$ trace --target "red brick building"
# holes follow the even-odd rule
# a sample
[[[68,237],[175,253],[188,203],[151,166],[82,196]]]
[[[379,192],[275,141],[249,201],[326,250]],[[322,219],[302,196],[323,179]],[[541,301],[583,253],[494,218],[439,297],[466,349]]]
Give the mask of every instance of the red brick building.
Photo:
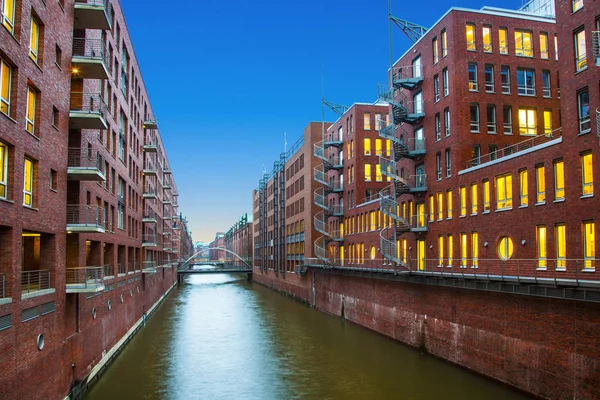
[[[252,217],[249,218],[247,214],[244,214],[225,234],[225,247],[228,251],[227,255],[227,259],[231,260],[236,265],[246,267],[247,265],[251,265],[253,252]]]
[[[226,258],[224,233],[222,232],[217,232],[213,241],[209,245],[209,260],[214,261],[224,261]]]
[[[177,215],[175,185],[158,128],[118,1],[62,1],[3,0],[0,34],[0,355],[0,399],[64,398],[71,390],[80,391],[113,356],[118,342],[140,324],[176,281],[175,262],[178,258],[173,245],[173,220]]]

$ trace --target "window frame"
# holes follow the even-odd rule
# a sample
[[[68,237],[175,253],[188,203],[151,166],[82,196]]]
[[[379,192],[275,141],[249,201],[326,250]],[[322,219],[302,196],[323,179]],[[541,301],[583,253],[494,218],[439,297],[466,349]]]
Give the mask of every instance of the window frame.
[[[563,159],[559,159],[554,161],[553,165],[554,171],[554,201],[565,201],[565,164]]]
[[[493,51],[492,33],[492,29],[490,25],[483,25],[482,28],[483,51],[485,53],[492,53]],[[487,29],[487,34],[488,42],[486,45],[486,31]]]
[[[9,163],[9,150],[8,145],[0,141],[0,199],[8,200],[9,190],[8,173]]]
[[[587,152],[581,154],[582,188],[582,197],[590,197],[594,195],[594,179],[593,172],[594,174],[593,161],[593,155],[591,152]],[[587,157],[589,157],[589,163],[586,163]],[[589,164],[589,167],[586,167],[586,164]]]
[[[504,94],[510,94],[511,92],[511,83],[510,70],[510,66],[506,65],[502,65],[501,68],[501,93]]]
[[[10,116],[11,108],[12,85],[13,73],[13,67],[4,59],[0,56],[0,112],[4,113],[5,115]],[[4,71],[8,71],[9,77],[5,80],[8,84],[7,93],[7,98],[3,97],[2,93],[4,90],[2,83],[4,81],[3,76]],[[6,111],[2,110],[6,107]]]
[[[582,71],[587,69],[587,64],[586,33],[584,28],[581,28],[573,32],[573,37],[575,64],[575,73]]]
[[[443,96],[446,97],[449,95],[449,75],[448,68],[446,67],[442,70],[443,80]]]
[[[537,110],[533,108],[523,107],[518,108],[519,116],[519,134],[522,136],[537,136]],[[525,116],[525,124],[522,123],[521,116],[521,111],[523,111]],[[533,125],[531,125],[529,120],[532,115],[534,120]]]
[[[470,106],[470,132],[473,133],[479,133],[480,131],[480,117],[479,104],[477,103],[471,103]],[[475,107],[476,120],[473,120],[473,107]]]
[[[549,49],[548,34],[545,32],[540,32],[539,36],[540,48],[540,58],[546,60],[550,59],[549,58]],[[545,46],[545,51],[544,49]]]
[[[582,238],[584,265],[584,270],[591,269],[595,268],[595,247],[596,243],[595,224],[594,220],[582,221]],[[588,227],[591,228],[588,233]]]
[[[499,175],[495,177],[496,195],[496,211],[505,210],[509,210],[513,208],[512,187],[512,173],[505,174]],[[501,186],[504,190],[498,190]],[[500,196],[501,192],[505,195]]]
[[[509,51],[508,30],[506,27],[500,27],[498,30],[499,49],[499,53],[504,55],[508,55]],[[504,35],[504,38],[502,38],[502,35]],[[502,45],[502,42],[504,42],[504,45]]]
[[[517,68],[517,94],[520,96],[536,96],[536,91],[535,72],[533,69],[523,68]]]
[[[486,106],[487,128],[487,133],[490,134],[497,134],[497,125],[496,112],[496,108],[494,104],[489,104]],[[491,113],[490,115],[490,111],[491,109]]]
[[[519,171],[519,185],[520,203],[520,207],[526,207],[529,205],[528,198],[528,171],[527,169],[523,169]]]
[[[364,112],[363,117],[363,129],[366,130],[371,130],[370,112]]]
[[[591,131],[591,124],[590,105],[589,90],[590,89],[586,88],[577,92],[577,98],[578,120],[580,134],[586,133]],[[585,107],[581,97],[585,95],[587,98],[587,109]],[[583,115],[585,111],[587,111],[587,115]]]
[[[36,119],[37,97],[37,92],[32,86],[28,85],[27,90],[25,122],[25,130],[36,137]],[[32,109],[29,108],[32,107]]]
[[[556,266],[557,270],[562,270],[566,269],[567,251],[567,238],[566,225],[563,223],[555,224],[555,242],[556,262]]]
[[[485,64],[484,69],[484,73],[485,89],[486,93],[494,93],[495,91],[495,87],[494,66],[491,64]],[[488,77],[492,79],[488,80]]]
[[[10,34],[14,36],[15,32],[15,27],[16,9],[17,7],[16,0],[9,0],[12,4],[12,16],[9,16],[6,12],[7,4],[7,0],[2,0],[2,7],[1,14],[2,18],[1,23],[7,30]]]
[[[543,165],[538,165],[535,167],[536,177],[536,205],[545,204],[546,200],[546,187],[545,166]]]
[[[449,107],[446,107],[444,110],[444,115],[445,133],[445,137],[449,137],[450,135],[450,111]]]
[[[29,58],[37,64],[39,65],[40,54],[39,54],[41,30],[41,23],[32,15],[30,19],[31,23],[30,24],[30,35],[29,54]],[[36,37],[34,39],[34,33]],[[35,44],[35,49],[33,48]],[[36,30],[33,28],[36,27]]]
[[[34,164],[34,160],[26,156],[24,159],[23,176],[23,206],[34,208],[34,188],[35,176],[34,178],[35,171]],[[29,182],[28,179],[28,172],[29,174]]]
[[[536,225],[536,245],[537,265],[537,269],[545,270],[547,266],[547,229],[545,225]]]
[[[465,23],[465,41],[467,49],[467,51],[477,51],[476,44],[476,33],[475,24],[471,23],[467,23],[466,25]],[[468,37],[469,33],[469,30],[472,34],[472,41],[469,41]]]
[[[503,133],[512,135],[513,133],[512,109],[511,105],[506,106],[507,105],[503,106]],[[509,117],[507,122],[507,116]]]
[[[534,56],[533,35],[533,31],[523,30],[519,30],[515,29],[514,33],[515,51],[515,55],[520,57],[524,57],[533,58]],[[530,49],[525,46],[525,37],[529,36]],[[520,36],[520,44],[517,38],[518,33]]]
[[[452,173],[452,163],[450,155],[450,149],[446,149],[445,152],[446,178],[451,177]]]
[[[469,62],[468,65],[468,90],[471,92],[478,92],[478,72],[477,63],[473,62]]]
[[[452,189],[448,189],[446,192],[447,202],[446,207],[447,205],[447,219],[449,220],[453,218],[453,193]]]

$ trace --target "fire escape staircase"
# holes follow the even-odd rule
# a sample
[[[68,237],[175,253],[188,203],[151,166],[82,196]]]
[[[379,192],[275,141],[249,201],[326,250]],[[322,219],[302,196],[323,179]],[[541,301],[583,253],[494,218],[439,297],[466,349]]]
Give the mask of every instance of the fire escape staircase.
[[[425,115],[423,110],[422,103],[408,100],[403,90],[400,90],[397,96],[394,96],[394,90],[387,90],[384,86],[379,86],[379,99],[388,103],[392,106],[393,123],[397,125],[404,123],[414,124],[419,122]]]

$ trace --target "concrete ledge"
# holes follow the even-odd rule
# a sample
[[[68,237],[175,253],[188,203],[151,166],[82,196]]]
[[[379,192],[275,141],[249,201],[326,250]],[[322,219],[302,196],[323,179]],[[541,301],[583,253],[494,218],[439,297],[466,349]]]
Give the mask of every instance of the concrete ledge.
[[[52,289],[48,289],[27,293],[22,293],[21,298],[23,300],[24,300],[37,297],[55,293],[57,289],[53,288],[50,288]]]

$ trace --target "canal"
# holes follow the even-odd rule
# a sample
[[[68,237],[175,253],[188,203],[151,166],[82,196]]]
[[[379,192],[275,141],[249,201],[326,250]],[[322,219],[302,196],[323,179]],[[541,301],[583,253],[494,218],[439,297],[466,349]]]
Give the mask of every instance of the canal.
[[[417,351],[363,328],[317,311],[292,299],[236,276],[222,275],[192,275],[171,294],[87,394],[86,400],[130,399],[287,399],[482,399],[491,400],[528,398],[501,385]]]

